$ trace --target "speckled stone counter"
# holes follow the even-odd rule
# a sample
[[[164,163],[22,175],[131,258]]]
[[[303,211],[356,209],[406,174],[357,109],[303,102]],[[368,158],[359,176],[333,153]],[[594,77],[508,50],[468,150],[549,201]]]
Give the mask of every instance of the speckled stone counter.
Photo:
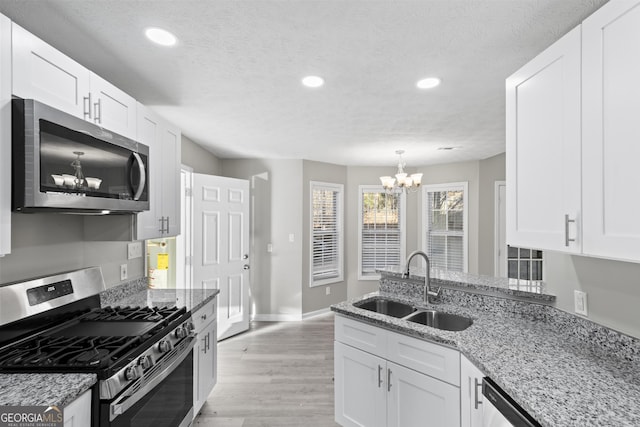
[[[97,376],[93,374],[0,374],[0,406],[56,406],[63,407],[69,404],[85,391],[92,387],[97,382]]]
[[[201,307],[219,294],[219,290],[215,289],[194,290],[188,289],[149,289],[147,286],[147,280],[143,278],[107,290],[100,294],[101,302],[101,306],[137,306],[160,307],[168,307],[172,306],[185,307],[192,312]]]
[[[404,283],[399,293],[379,292],[331,306],[334,312],[391,330],[446,345],[458,349],[486,375],[490,377],[545,427],[640,426],[640,340],[616,332],[543,304],[448,290],[443,292],[442,303],[434,306],[438,310],[471,317],[474,322],[468,329],[458,332],[445,331],[357,308],[353,304],[379,295],[423,307],[422,286]]]
[[[480,292],[499,296],[503,295],[543,303],[552,303],[557,298],[548,292],[546,284],[542,282],[533,282],[529,283],[515,281],[511,279],[449,271],[434,268],[430,270],[431,283],[436,287],[440,286],[448,288]],[[397,286],[401,282],[408,282],[424,283],[425,270],[411,267],[409,278],[403,278],[403,269],[399,267],[389,267],[377,270],[381,275],[381,290],[387,285]]]

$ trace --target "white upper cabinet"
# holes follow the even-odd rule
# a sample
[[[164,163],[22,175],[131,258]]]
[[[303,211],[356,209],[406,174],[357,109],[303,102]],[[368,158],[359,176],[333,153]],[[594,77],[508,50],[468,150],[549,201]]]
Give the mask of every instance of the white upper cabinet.
[[[73,115],[95,123],[107,129],[130,138],[136,138],[136,103],[133,98],[73,60],[58,50],[14,23],[12,27],[13,67],[13,94],[24,99],[35,99],[48,105]]]
[[[12,27],[13,65],[13,94],[19,97],[27,99],[36,99],[48,105],[78,117],[87,117],[89,113],[90,72],[84,67],[45,42],[14,23]]]
[[[580,56],[581,36],[580,27],[577,27],[520,69],[506,81],[506,152],[507,196],[507,241],[510,245],[577,253],[581,250],[579,232],[581,204],[580,198],[581,140],[580,86],[581,64]]]
[[[181,136],[179,129],[169,125],[146,107],[138,103],[137,120],[137,139],[142,143],[149,146],[149,172],[150,210],[137,214],[136,240],[176,236],[180,233],[180,180]]]
[[[583,83],[582,87],[583,105],[583,220],[584,224],[583,241],[583,252],[587,255],[640,262],[640,201],[638,187],[640,176],[640,1],[618,1],[612,0],[583,22]]]
[[[93,122],[105,128],[133,139],[136,139],[136,101],[135,99],[94,73],[90,73],[91,105],[92,118]]]
[[[11,97],[11,22],[7,17],[0,15],[0,256],[10,253],[11,247],[11,109],[10,107]]]

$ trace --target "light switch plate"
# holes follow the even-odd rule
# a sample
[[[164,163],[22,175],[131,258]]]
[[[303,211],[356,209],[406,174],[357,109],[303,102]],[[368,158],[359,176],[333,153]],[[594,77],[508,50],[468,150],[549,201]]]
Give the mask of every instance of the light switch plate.
[[[587,300],[587,296],[586,292],[579,291],[574,289],[574,312],[579,315],[588,316]]]
[[[326,288],[326,295],[330,295],[331,291],[331,289],[328,285]]]
[[[121,264],[120,269],[120,280],[122,281],[126,280],[128,276],[127,267],[129,265],[125,264]]]

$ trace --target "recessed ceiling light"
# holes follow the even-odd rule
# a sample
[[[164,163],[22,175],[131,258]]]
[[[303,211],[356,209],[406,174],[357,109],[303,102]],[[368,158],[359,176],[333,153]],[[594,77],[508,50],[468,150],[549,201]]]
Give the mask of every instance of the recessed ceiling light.
[[[438,150],[449,151],[449,150],[453,150],[458,148],[460,147],[446,146],[442,146],[444,147],[439,147]]]
[[[429,77],[431,78],[426,78],[419,80],[416,84],[416,86],[420,89],[428,89],[433,88],[439,85],[441,81],[439,78],[433,77]]]
[[[159,28],[152,27],[145,30],[145,34],[148,39],[160,45],[165,46],[174,46],[177,42],[177,38],[171,33],[166,30]]]
[[[303,85],[311,88],[315,88],[320,87],[324,85],[324,79],[318,76],[307,76],[302,79],[302,83]]]

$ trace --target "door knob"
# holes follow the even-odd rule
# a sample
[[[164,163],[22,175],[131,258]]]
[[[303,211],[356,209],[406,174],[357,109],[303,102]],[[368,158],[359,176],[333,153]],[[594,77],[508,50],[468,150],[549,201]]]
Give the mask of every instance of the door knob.
[[[243,267],[244,270],[249,270],[250,268],[251,267],[247,264],[246,263]]]
[[[242,258],[246,260],[247,258],[248,260],[249,256],[248,254],[244,254]]]

